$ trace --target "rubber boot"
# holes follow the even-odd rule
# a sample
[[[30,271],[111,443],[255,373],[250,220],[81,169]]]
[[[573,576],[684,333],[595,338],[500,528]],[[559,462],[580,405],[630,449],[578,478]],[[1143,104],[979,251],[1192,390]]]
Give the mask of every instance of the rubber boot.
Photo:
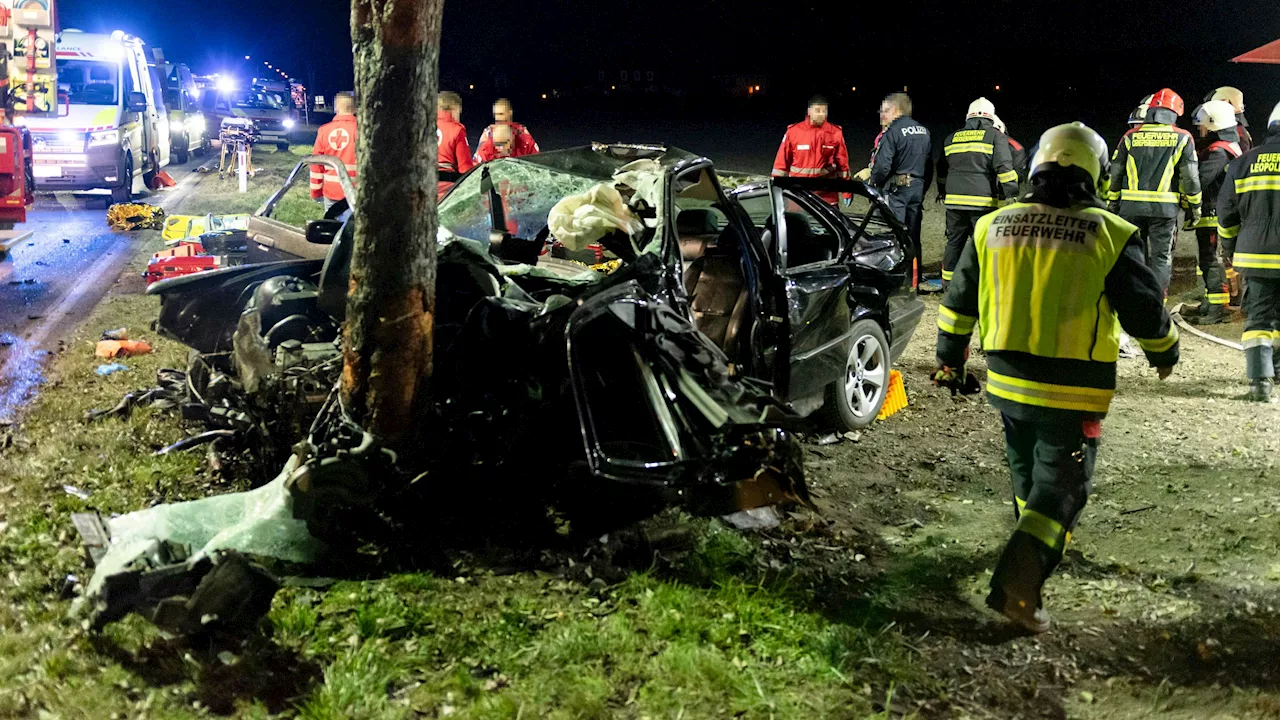
[[[991,591],[986,600],[988,607],[1000,613],[1032,634],[1042,634],[1051,628],[1051,618],[1042,606],[1041,592],[1044,581],[1051,573],[1056,564],[1048,548],[1041,542],[1025,532],[1015,531],[1004,549],[991,582]]]
[[[1196,314],[1187,318],[1190,323],[1194,325],[1208,325],[1219,324],[1227,321],[1227,315],[1225,311],[1225,306],[1218,304],[1210,304],[1207,300],[1202,302]]]
[[[1252,380],[1248,398],[1248,400],[1255,402],[1268,403],[1273,403],[1277,401],[1273,393],[1274,385],[1272,379],[1267,378]]]

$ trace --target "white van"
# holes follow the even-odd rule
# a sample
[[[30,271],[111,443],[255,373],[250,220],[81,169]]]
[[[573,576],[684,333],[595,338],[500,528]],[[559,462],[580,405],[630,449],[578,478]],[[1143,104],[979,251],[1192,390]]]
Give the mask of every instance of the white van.
[[[114,202],[126,201],[157,172],[169,164],[169,119],[163,109],[163,86],[157,86],[156,74],[151,72],[143,41],[118,31],[109,35],[64,30],[57,40],[58,113],[56,118],[18,116],[18,123],[27,125],[32,135],[36,190],[45,191],[78,191],[108,189]]]

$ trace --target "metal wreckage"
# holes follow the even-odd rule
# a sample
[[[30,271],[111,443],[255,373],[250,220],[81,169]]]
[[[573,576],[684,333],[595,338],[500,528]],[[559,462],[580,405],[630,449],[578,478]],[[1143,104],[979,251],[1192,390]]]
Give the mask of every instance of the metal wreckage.
[[[428,453],[411,468],[348,417],[336,392],[354,224],[343,201],[297,236],[276,243],[268,210],[315,158],[308,158],[243,231],[249,262],[157,282],[147,290],[162,299],[158,330],[193,349],[187,374],[167,371],[160,388],[128,396],[104,417],[155,400],[213,428],[165,450],[238,441],[255,448],[260,459],[284,461],[278,475],[251,491],[158,506],[105,520],[94,514],[75,518],[97,567],[73,609],[95,630],[134,611],[172,633],[247,632],[265,613],[282,578],[303,577],[351,546],[356,528],[378,525],[394,535],[423,524],[409,509],[472,506],[480,487],[492,506],[525,506],[535,514],[561,511],[571,528],[596,535],[676,504],[695,514],[716,516],[808,501],[793,392],[817,375],[806,362],[830,371],[829,386],[867,395],[863,374],[882,373],[908,340],[921,313],[909,276],[914,254],[901,227],[871,190],[867,219],[840,227],[849,248],[832,250],[824,281],[767,293],[769,243],[786,258],[786,226],[752,215],[723,191],[709,160],[664,146],[597,145],[486,164],[467,175],[441,203],[436,278],[435,353]],[[750,277],[727,303],[740,334],[691,301],[690,275],[709,275],[708,266],[691,259],[680,204],[703,219],[715,210],[723,220],[699,241],[707,257],[731,254]],[[833,360],[795,340],[826,313],[841,330],[815,341]],[[878,368],[862,364],[869,353],[857,330],[869,321],[882,350]],[[746,195],[764,196],[781,218],[782,191],[748,182]],[[844,288],[823,301],[795,301],[796,287]],[[262,261],[261,250],[290,245],[304,249],[284,260]],[[786,201],[815,202],[806,190],[790,188]],[[792,384],[787,375],[798,368],[806,377]],[[796,327],[777,332],[780,315]]]

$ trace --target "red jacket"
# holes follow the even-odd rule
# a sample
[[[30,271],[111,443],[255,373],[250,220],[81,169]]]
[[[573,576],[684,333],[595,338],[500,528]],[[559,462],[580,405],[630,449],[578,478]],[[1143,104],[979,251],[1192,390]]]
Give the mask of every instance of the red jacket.
[[[807,177],[814,178],[827,177],[850,178],[848,153],[841,127],[831,122],[815,127],[807,120],[789,126],[776,156],[772,174],[776,177]],[[830,193],[819,193],[823,199],[834,204],[837,196]]]
[[[518,123],[508,123],[512,131],[514,142],[509,157],[518,157],[533,154],[540,152],[540,148],[526,127]],[[496,124],[487,127],[482,133],[474,159],[476,164],[484,163],[499,157],[492,140],[492,133]]]
[[[437,117],[438,163],[439,180],[438,185],[438,194],[441,198],[459,177],[474,167],[472,155],[466,136],[465,127],[454,119],[447,110],[439,110]]]
[[[356,156],[357,128],[357,120],[355,115],[336,115],[333,121],[319,127],[313,150],[313,154],[333,157],[345,165],[347,173],[354,186],[357,176]],[[325,165],[311,165],[310,170],[310,192],[312,199],[326,198],[332,201],[344,199],[344,193],[337,172]]]

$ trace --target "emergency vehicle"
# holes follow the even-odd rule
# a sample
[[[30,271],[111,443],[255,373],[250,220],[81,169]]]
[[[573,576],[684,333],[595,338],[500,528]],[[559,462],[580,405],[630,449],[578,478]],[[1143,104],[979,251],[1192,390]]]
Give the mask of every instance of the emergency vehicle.
[[[169,117],[169,124],[172,146],[171,152],[173,163],[182,164],[188,162],[191,153],[201,153],[208,149],[210,142],[208,127],[200,103],[202,92],[188,66],[184,64],[167,65],[168,75],[166,80],[165,101]]]
[[[280,151],[288,151],[290,144],[290,136],[296,122],[292,115],[292,108],[287,89],[283,92],[254,83],[249,89],[232,89],[228,80],[220,79],[218,89],[214,92],[206,92],[202,100],[202,108],[208,127],[217,129],[225,118],[245,118],[251,120],[255,126],[254,143],[259,144],[275,144]]]
[[[35,187],[43,191],[64,191],[109,190],[112,202],[125,202],[169,162],[170,141],[169,120],[163,109],[163,86],[157,86],[142,40],[117,31],[109,35],[87,33],[70,29],[62,31],[57,38],[58,117],[19,117],[19,122],[27,125],[33,138]]]

